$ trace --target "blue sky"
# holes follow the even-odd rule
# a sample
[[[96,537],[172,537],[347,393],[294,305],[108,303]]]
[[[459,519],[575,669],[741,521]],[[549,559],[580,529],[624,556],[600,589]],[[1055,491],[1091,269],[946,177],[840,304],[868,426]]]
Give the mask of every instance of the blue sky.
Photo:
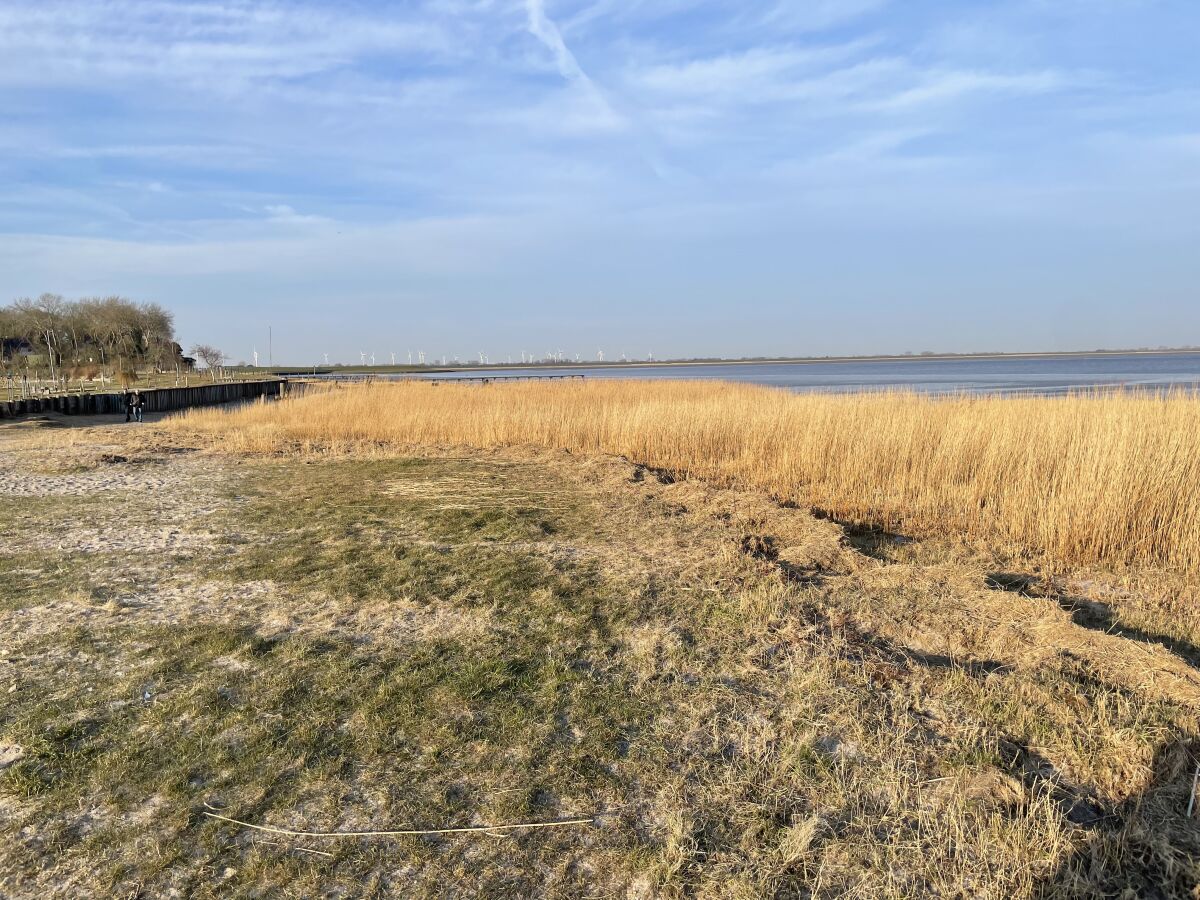
[[[1200,5],[1193,0],[793,0],[451,0],[272,4],[239,0],[0,0],[0,300],[51,291],[73,296],[116,293],[174,308],[184,342],[211,342],[245,360],[273,326],[277,357],[295,363],[414,351],[498,360],[527,351],[633,356],[832,354],[937,350],[1049,349],[1200,344]]]

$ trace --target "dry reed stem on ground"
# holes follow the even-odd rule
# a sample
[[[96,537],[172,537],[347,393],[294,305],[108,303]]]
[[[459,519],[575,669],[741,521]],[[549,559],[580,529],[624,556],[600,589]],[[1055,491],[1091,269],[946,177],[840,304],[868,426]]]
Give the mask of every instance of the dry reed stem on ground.
[[[493,835],[499,832],[514,830],[530,830],[594,824],[594,818],[580,818],[543,822],[502,824],[496,825],[423,829],[327,832],[289,830],[272,826],[258,825],[206,811],[204,816],[253,830],[286,836],[312,838],[343,838],[347,839],[394,836],[422,836],[479,833]]]
[[[798,395],[774,389],[725,383],[608,381],[467,386],[412,383],[352,386],[278,404],[190,412],[166,427],[220,433],[227,446],[265,452],[284,446],[332,447],[369,444],[457,444],[486,447],[528,444],[616,454],[676,473],[765,490],[781,498],[821,509],[838,518],[880,526],[1015,542],[1066,563],[1153,564],[1190,572],[1200,567],[1200,395],[1189,392],[1154,395],[1120,392],[1051,397],[930,397],[902,392],[846,395]]]

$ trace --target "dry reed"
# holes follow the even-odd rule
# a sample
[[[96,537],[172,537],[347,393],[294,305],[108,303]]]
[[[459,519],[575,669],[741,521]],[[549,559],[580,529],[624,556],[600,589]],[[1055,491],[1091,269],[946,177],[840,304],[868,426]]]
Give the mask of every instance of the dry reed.
[[[539,822],[495,825],[394,830],[328,832],[290,830],[272,826],[258,825],[205,810],[204,816],[257,831],[293,837],[316,838],[342,838],[347,839],[398,836],[424,836],[462,834],[483,834],[502,837],[501,832],[520,830],[534,830],[583,825],[595,825],[595,819],[591,817]]]
[[[250,451],[277,450],[280,446],[333,447],[427,444],[484,446],[529,445],[615,454],[675,473],[765,490],[777,497],[821,509],[838,518],[898,530],[960,536],[970,540],[1007,541],[1065,563],[1151,565],[1188,572],[1200,572],[1200,395],[1188,392],[1155,395],[1123,392],[1052,397],[930,397],[902,392],[843,395],[799,395],[768,388],[713,382],[598,381],[577,383],[523,383],[483,386],[409,383],[354,386],[277,404],[248,406],[229,411],[194,411],[169,422],[167,428],[219,433],[225,446]]]

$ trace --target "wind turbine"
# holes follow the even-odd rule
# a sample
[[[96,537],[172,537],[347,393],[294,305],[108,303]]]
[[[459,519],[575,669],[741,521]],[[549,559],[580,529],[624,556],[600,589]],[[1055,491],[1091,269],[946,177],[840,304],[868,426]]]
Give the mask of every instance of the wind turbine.
[[[258,352],[255,347],[252,351],[254,362],[254,367],[257,368],[259,367],[259,356]]]
[[[360,351],[360,363],[364,366],[366,363],[366,355],[365,351]]]
[[[328,353],[324,353],[323,356],[325,365],[328,366],[329,364],[329,357]]]
[[[604,353],[602,349],[601,349],[597,351],[598,359],[599,362],[603,362],[604,358]]]
[[[395,360],[395,353],[393,352],[390,354],[391,358],[391,363],[393,367],[396,365]]]

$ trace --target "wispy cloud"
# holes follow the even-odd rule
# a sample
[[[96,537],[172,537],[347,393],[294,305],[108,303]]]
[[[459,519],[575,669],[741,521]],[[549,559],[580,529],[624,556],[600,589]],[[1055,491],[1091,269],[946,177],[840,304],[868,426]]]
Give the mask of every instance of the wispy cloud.
[[[770,34],[777,38],[782,35],[797,35],[830,29],[859,19],[886,6],[892,0],[776,0],[770,3],[746,3],[739,0],[589,0],[571,12],[565,20],[564,28],[571,33],[593,32],[607,26],[623,29],[650,26],[680,18],[687,18],[691,26],[723,37]]]
[[[247,3],[229,4],[204,0],[182,4],[152,0],[131,3],[120,0],[65,0],[43,6],[15,5],[0,11],[0,57],[8,60],[0,69],[0,84],[46,86],[96,83],[97,79],[123,81],[151,77],[173,83],[210,89],[239,89],[251,84],[306,77],[335,70],[368,55],[407,54],[416,58],[430,58],[449,52],[452,42],[440,23],[420,19],[396,20],[303,4],[287,7]]]
[[[805,3],[796,3],[789,0],[778,0],[775,4],[761,15],[760,22],[773,28],[797,32],[803,32],[823,30],[858,20],[868,14],[878,12],[892,0],[811,0]]]
[[[274,223],[292,226],[302,226],[325,225],[330,224],[331,220],[323,216],[299,213],[292,206],[285,204],[269,204],[263,208],[269,220]]]
[[[731,98],[746,104],[774,100],[787,92],[788,86],[812,71],[860,54],[869,44],[863,40],[847,44],[831,46],[757,46],[742,52],[648,66],[631,72],[631,81],[635,87],[661,94],[689,97]]]
[[[1062,73],[1050,70],[1010,73],[951,70],[935,70],[921,74],[915,85],[903,89],[879,101],[877,105],[883,109],[900,110],[925,104],[951,101],[974,94],[1011,95],[1044,94],[1071,85],[1071,79]]]
[[[692,103],[702,99],[711,103],[745,107],[784,103],[808,104],[824,101],[841,103],[847,113],[853,109],[900,111],[975,95],[999,96],[1046,93],[1069,86],[1073,81],[1063,73],[1052,70],[1005,72],[923,67],[899,56],[871,56],[871,43],[860,41],[841,45],[809,47],[758,47],[745,52],[650,67],[630,73],[630,83],[662,100]]]

